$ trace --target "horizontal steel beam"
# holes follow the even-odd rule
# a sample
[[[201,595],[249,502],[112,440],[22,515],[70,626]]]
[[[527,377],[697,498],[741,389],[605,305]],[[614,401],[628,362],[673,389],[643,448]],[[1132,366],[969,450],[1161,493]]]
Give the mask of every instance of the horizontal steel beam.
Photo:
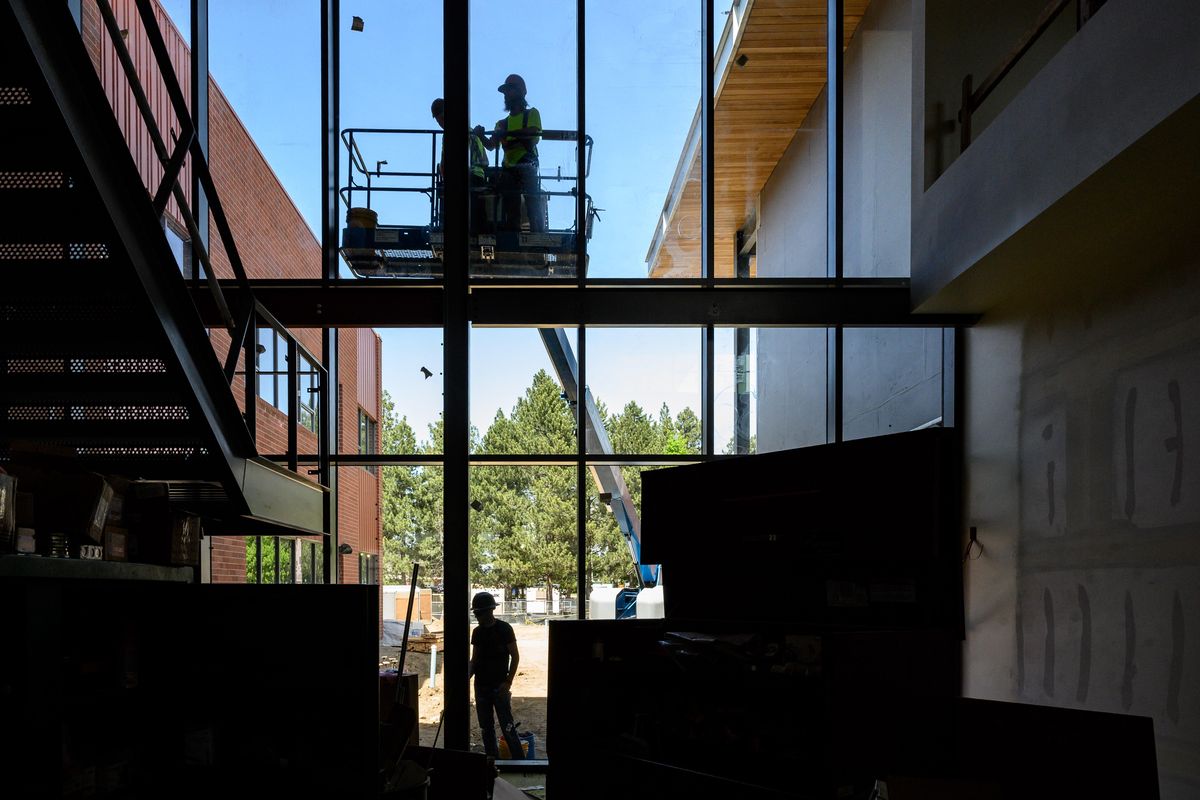
[[[607,281],[582,288],[564,284],[474,285],[471,290],[470,322],[477,327],[671,326],[786,327],[960,327],[973,325],[979,316],[968,314],[913,314],[907,281],[847,279],[840,287],[824,279],[796,279],[775,281],[719,282],[707,288],[696,281]],[[442,323],[442,293],[439,283],[410,280],[338,280],[325,285],[315,280],[251,281],[259,301],[287,327],[439,327]],[[200,289],[194,295],[207,324],[218,325],[215,307]],[[238,292],[230,285],[230,297]]]
[[[674,466],[729,459],[735,456],[719,455],[631,454],[589,454],[583,460],[584,466]],[[330,461],[336,466],[442,466],[444,459],[443,454],[333,454]],[[574,466],[579,462],[576,454],[527,454],[511,455],[471,454],[468,459],[470,466]],[[300,454],[296,462],[301,465],[310,465],[318,463],[318,454]],[[287,463],[287,454],[271,454],[262,457],[268,460],[280,463]]]

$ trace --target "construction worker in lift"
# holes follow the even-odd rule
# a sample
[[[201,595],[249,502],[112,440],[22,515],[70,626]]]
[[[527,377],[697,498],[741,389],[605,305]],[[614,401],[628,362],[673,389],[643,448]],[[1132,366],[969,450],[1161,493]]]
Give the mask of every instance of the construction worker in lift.
[[[497,146],[503,146],[503,156],[498,188],[502,197],[504,213],[503,229],[511,231],[521,230],[521,199],[524,197],[530,232],[545,232],[548,226],[545,196],[541,194],[537,145],[541,137],[542,125],[539,111],[528,104],[526,84],[521,75],[511,74],[498,89],[504,96],[504,103],[508,116],[497,122],[492,135],[483,140],[486,148],[493,151]],[[480,126],[474,132],[482,137],[485,133]]]
[[[470,171],[470,233],[475,234],[488,228],[483,197],[489,189],[486,173],[488,158],[482,138],[473,131],[469,137]],[[431,114],[441,129],[445,130],[445,100],[439,97],[431,105]],[[437,166],[437,180],[439,193],[444,179],[444,154],[445,140],[443,136],[441,158]]]
[[[524,757],[524,751],[516,730],[511,707],[511,687],[517,673],[519,661],[519,653],[512,625],[495,618],[496,601],[490,592],[482,591],[475,594],[472,600],[472,610],[479,623],[471,637],[472,650],[469,666],[469,675],[473,676],[476,709],[486,754],[495,758],[499,755],[495,726],[497,716],[511,757],[517,759]]]

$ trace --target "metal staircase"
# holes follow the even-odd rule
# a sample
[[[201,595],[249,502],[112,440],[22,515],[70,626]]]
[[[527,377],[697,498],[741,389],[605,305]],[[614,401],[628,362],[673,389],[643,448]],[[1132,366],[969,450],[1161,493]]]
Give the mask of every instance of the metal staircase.
[[[85,470],[168,482],[176,506],[201,514],[226,533],[321,533],[326,489],[259,457],[253,438],[230,389],[239,351],[253,352],[255,320],[265,312],[246,287],[228,305],[232,345],[223,370],[165,236],[159,217],[179,170],[166,163],[167,175],[156,199],[147,191],[65,3],[33,0],[0,0],[0,200],[8,211],[0,216],[0,465],[15,458],[66,458]],[[193,167],[211,179],[192,147]],[[214,202],[219,229],[228,227]],[[229,260],[245,278],[234,251]],[[179,146],[170,159],[183,163]]]

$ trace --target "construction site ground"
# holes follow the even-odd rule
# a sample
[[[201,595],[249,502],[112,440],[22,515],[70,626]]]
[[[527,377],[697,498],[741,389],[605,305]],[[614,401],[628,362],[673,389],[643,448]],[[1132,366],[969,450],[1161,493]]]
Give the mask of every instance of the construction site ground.
[[[512,688],[512,702],[515,720],[520,723],[519,731],[534,733],[536,757],[545,758],[547,753],[546,718],[547,707],[546,694],[548,667],[548,626],[544,624],[514,624],[513,628],[517,639],[520,656],[518,674]],[[419,677],[419,709],[420,743],[427,746],[434,742],[443,706],[443,651],[440,646],[437,653],[436,679],[431,686],[430,675],[431,653],[409,651],[405,663],[405,672],[416,672]],[[474,714],[474,698],[472,693],[471,749],[482,752],[483,746]],[[380,663],[398,658],[400,647],[380,647]],[[444,740],[438,736],[437,746],[444,746]]]

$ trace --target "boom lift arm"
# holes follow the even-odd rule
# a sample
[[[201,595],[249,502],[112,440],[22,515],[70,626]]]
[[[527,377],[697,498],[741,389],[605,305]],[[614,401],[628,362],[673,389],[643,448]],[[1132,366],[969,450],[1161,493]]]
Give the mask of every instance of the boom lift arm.
[[[593,466],[589,469],[602,496],[607,496],[610,509],[629,548],[642,586],[651,588],[659,583],[661,566],[641,564],[641,543],[640,520],[619,466]],[[577,363],[564,328],[543,328],[539,331],[548,354],[569,402],[574,406],[580,399]],[[584,409],[587,419],[587,448],[588,452],[611,454],[613,450],[590,390],[583,388]]]

